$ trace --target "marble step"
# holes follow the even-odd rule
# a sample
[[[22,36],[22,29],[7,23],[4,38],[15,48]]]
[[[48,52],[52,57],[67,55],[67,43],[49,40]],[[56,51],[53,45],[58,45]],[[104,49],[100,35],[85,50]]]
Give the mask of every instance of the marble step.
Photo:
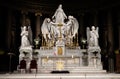
[[[64,69],[70,70],[68,69],[73,70],[101,70],[101,69],[93,67],[64,67]],[[38,69],[47,69],[50,70],[48,69],[52,70],[57,68],[55,67],[38,67]]]
[[[107,72],[105,70],[93,71],[81,71],[83,70],[79,71],[70,71],[72,70],[68,71],[73,74],[94,74],[92,73],[97,74],[105,74]],[[36,73],[50,73],[52,71],[49,70],[45,70],[47,71],[39,71]]]
[[[66,70],[79,71],[100,71],[100,69],[88,69],[90,70],[86,69],[65,69],[65,68],[62,70]],[[45,68],[43,69],[38,69],[38,72],[40,70],[44,70],[42,71],[47,70],[57,70],[54,68],[55,69],[47,68],[48,69]]]
[[[88,69],[92,69],[90,68],[95,69],[95,67],[94,66],[90,67],[86,66],[87,67],[83,66],[85,67],[75,66],[64,66],[64,68],[75,68]],[[38,66],[38,68],[47,68],[47,67],[51,68],[55,68],[57,66]]]
[[[99,71],[103,69],[69,69],[65,68],[62,70],[67,70],[80,71]],[[40,70],[56,70],[56,68],[52,69],[54,68],[43,68],[41,69],[37,69]]]
[[[96,69],[98,68],[88,69],[83,68],[85,69],[80,68],[76,68],[66,69],[65,68],[62,70],[67,70],[71,72],[69,73],[106,73],[106,70]],[[37,70],[39,71],[37,72],[44,72],[49,73],[54,70],[56,70],[56,68],[52,69],[54,68],[42,68]]]
[[[112,73],[108,74],[109,73],[105,74],[0,74],[0,79],[120,79],[120,74],[116,74]]]
[[[100,73],[98,74],[103,73],[101,74],[106,73],[106,70],[82,70],[78,71],[74,70],[71,70],[70,73],[92,73],[93,75],[93,73],[97,74]]]

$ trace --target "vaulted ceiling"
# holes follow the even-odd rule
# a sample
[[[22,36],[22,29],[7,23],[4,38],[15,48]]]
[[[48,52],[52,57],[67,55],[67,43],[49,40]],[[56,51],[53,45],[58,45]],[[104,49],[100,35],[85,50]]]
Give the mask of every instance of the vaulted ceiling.
[[[118,6],[120,5],[120,0],[7,0],[9,1],[5,0],[1,0],[0,3],[1,6],[3,6],[16,9],[25,9],[31,11],[35,12],[33,11],[38,10],[46,12],[54,12],[54,10],[59,6],[57,5],[62,4],[63,6],[63,8],[64,10],[73,12],[75,11],[80,12],[84,12],[97,10],[106,9]]]

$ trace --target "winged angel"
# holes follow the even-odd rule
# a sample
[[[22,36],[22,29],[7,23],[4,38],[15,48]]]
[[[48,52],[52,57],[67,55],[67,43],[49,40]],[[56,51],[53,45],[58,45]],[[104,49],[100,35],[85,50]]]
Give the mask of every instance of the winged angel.
[[[69,39],[73,39],[71,38],[75,37],[75,35],[78,31],[79,25],[77,19],[72,16],[68,16],[68,19],[64,12],[62,8],[62,5],[60,5],[56,11],[52,18],[52,20],[49,18],[45,18],[41,27],[41,30],[44,38],[46,42],[49,42],[51,40],[55,42],[57,41],[59,37],[62,37],[63,40],[66,41]],[[66,19],[66,22],[63,21]]]
[[[99,36],[98,32],[99,28],[97,26],[95,29],[95,26],[92,26],[91,29],[91,31],[89,27],[87,27],[87,38],[88,46],[98,46],[98,40]]]
[[[28,26],[25,26],[21,27],[21,47],[26,47],[31,46],[32,42],[32,31],[30,26],[26,27]]]
[[[74,16],[69,16],[68,18],[69,20],[65,23],[64,24],[61,28],[61,30],[57,24],[59,23],[55,23],[51,21],[50,20],[49,18],[45,18],[45,19],[41,27],[42,32],[43,36],[44,37],[46,42],[47,42],[52,39],[54,41],[55,41],[59,38],[60,32],[62,35],[62,37],[65,41],[67,39],[71,39],[76,36],[74,35],[77,33],[79,25],[76,19],[77,18],[72,17]]]
[[[41,27],[42,32],[43,36],[44,37],[46,42],[47,42],[52,39],[52,40],[56,41],[59,37],[60,33],[62,34],[62,38],[65,40],[68,39],[72,39],[74,36],[75,38],[75,36],[78,31],[79,25],[77,20],[75,20],[77,19],[72,16],[69,16],[68,19],[69,20],[65,23],[64,24],[61,28],[59,28],[58,23],[56,23],[52,22],[49,18],[45,18],[45,19]]]

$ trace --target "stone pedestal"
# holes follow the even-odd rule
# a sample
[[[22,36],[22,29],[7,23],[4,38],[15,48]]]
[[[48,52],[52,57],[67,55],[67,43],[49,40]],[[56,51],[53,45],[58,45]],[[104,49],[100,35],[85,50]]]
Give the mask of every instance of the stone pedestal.
[[[19,64],[20,62],[23,58],[26,60],[27,67],[25,68],[29,69],[30,62],[32,59],[32,54],[33,50],[31,46],[27,46],[29,47],[20,47],[19,52],[20,52],[19,59]]]
[[[102,69],[101,56],[100,51],[101,53],[101,50],[99,46],[95,46],[97,47],[89,47],[87,51],[88,51],[88,61],[89,59],[88,63],[89,61],[89,66],[93,66],[98,68],[101,69]]]

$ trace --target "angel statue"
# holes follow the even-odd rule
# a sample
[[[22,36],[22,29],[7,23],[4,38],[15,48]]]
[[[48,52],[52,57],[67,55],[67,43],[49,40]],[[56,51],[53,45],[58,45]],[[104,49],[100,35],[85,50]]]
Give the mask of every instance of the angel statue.
[[[27,29],[27,26],[23,26],[22,28],[21,26],[21,47],[26,47],[31,46],[32,40],[32,32],[30,35],[31,29],[29,25]]]
[[[91,32],[89,27],[87,27],[87,36],[88,46],[98,46],[98,40],[99,36],[98,32],[99,28],[97,26],[96,29],[94,25],[93,27],[92,25],[91,30]]]
[[[44,38],[47,43],[48,39],[51,39],[51,35],[50,34],[52,31],[51,27],[52,29],[52,27],[50,23],[51,22],[50,18],[45,18],[41,27],[41,30]]]
[[[66,24],[67,30],[66,28],[68,37],[72,38],[75,37],[76,33],[77,34],[79,26],[79,24],[77,20],[77,19],[70,15],[68,16],[68,20]]]
[[[79,25],[77,19],[72,16],[68,16],[68,19],[66,19],[67,17],[63,11],[62,9],[62,5],[60,5],[58,9],[56,11],[53,17],[52,16],[53,19],[52,20],[49,18],[45,18],[41,27],[41,30],[44,38],[46,42],[53,41],[55,44],[57,40],[58,41],[61,37],[64,42],[65,42],[69,39],[67,38],[72,39],[74,36],[75,38],[75,36],[78,31]],[[65,22],[64,21],[65,19],[69,21]]]

